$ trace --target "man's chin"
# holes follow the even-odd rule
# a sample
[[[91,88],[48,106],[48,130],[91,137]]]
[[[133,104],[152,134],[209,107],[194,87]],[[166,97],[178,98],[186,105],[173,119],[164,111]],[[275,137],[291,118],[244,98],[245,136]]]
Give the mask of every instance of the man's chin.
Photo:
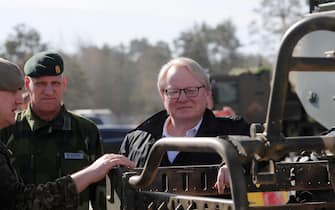
[[[58,112],[59,109],[53,109],[55,108],[51,109],[40,109],[41,112],[49,113]]]
[[[197,118],[194,114],[188,113],[183,113],[178,115],[175,117],[181,120],[188,120],[197,119]]]
[[[176,114],[180,116],[194,116],[196,114],[194,110],[195,109],[181,109],[177,111]]]
[[[59,107],[52,105],[54,106],[40,106],[38,110],[40,111],[38,112],[45,113],[54,113],[59,111],[60,109],[60,105]]]

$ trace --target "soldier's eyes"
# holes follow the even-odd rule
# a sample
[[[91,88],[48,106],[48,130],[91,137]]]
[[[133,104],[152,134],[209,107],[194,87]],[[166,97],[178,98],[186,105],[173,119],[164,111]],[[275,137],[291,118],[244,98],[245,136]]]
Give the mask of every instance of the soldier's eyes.
[[[61,82],[53,82],[52,85],[53,87],[57,87],[61,85]]]
[[[34,86],[41,88],[46,86],[46,84],[44,83],[42,83],[38,82],[40,83],[35,83]]]

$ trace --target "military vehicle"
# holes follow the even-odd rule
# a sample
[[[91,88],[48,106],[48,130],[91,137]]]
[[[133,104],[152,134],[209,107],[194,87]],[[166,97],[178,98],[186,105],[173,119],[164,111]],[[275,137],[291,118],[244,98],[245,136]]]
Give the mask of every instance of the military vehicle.
[[[244,119],[250,123],[256,122],[261,123],[265,122],[266,113],[270,91],[271,73],[270,69],[260,69],[256,72],[248,71],[243,72],[237,75],[211,75],[211,81],[213,96],[213,110],[219,110],[227,106],[232,108],[237,115],[243,116]],[[283,129],[282,131],[285,136],[302,136],[300,135],[309,136],[318,134],[326,130],[325,127],[312,118],[306,113],[305,109],[301,103],[299,98],[294,89],[289,85],[286,96],[283,120]]]
[[[213,96],[213,110],[220,110],[222,107],[227,106],[231,107],[237,114],[242,116],[249,122],[264,122],[265,120],[267,104],[269,96],[270,90],[270,84],[271,72],[267,70],[261,70],[255,73],[248,71],[242,73],[238,75],[211,75],[211,81]]]
[[[265,124],[255,124],[251,126],[250,137],[234,136],[222,136],[215,138],[167,138],[161,139],[155,143],[144,167],[131,171],[127,171],[121,168],[116,169],[110,173],[111,183],[109,202],[116,203],[116,194],[120,200],[117,208],[126,210],[153,209],[192,209],[261,210],[265,209],[278,210],[296,210],[335,209],[335,136],[284,136],[282,132],[285,101],[289,84],[289,76],[296,72],[303,75],[294,75],[295,84],[299,97],[307,97],[306,111],[318,117],[322,124],[328,127],[333,124],[335,111],[334,98],[332,92],[334,83],[326,82],[334,78],[335,64],[335,57],[313,56],[296,56],[294,51],[305,46],[301,43],[306,36],[318,31],[324,31],[335,32],[335,12],[320,12],[311,15],[298,22],[289,29],[283,37],[275,64],[265,121]],[[159,167],[163,153],[170,150],[207,152],[215,152],[219,154],[230,171],[230,191],[220,196],[212,187],[215,181],[219,165],[174,167]],[[249,195],[254,192],[272,192],[275,191],[286,191],[292,198],[301,192],[307,192],[311,199],[306,198],[301,200],[291,199],[279,204],[259,205],[251,201]],[[313,158],[305,161],[295,158],[287,158],[292,154],[299,154],[303,152],[313,152],[319,155],[317,159]],[[306,86],[316,81],[318,85],[310,87]],[[325,85],[331,85],[324,88],[314,89]],[[319,1],[314,6],[321,6]],[[302,78],[306,82],[298,82]],[[327,114],[320,114],[325,110]],[[313,79],[307,80],[311,75]],[[320,109],[326,106],[326,110]]]

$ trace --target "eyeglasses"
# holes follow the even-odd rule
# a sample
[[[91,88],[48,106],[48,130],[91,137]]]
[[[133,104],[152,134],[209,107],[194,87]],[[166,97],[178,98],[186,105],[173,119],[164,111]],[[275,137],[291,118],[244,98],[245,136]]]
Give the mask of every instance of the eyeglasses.
[[[199,94],[199,89],[204,88],[206,87],[203,84],[202,86],[194,87],[190,87],[182,89],[165,89],[164,91],[168,98],[171,99],[179,99],[181,92],[185,92],[183,93],[188,97],[197,97]]]

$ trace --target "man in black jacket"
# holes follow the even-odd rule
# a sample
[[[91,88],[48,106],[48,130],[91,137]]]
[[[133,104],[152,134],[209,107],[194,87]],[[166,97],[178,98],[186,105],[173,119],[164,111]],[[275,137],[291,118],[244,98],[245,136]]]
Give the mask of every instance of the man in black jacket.
[[[165,64],[159,72],[157,85],[165,110],[160,112],[149,118],[126,136],[120,149],[121,154],[127,156],[130,160],[134,161],[137,167],[143,167],[153,144],[162,137],[213,137],[223,135],[249,135],[249,126],[243,119],[238,117],[232,118],[217,118],[207,107],[211,97],[211,88],[208,73],[198,63],[191,59],[187,58],[176,58]],[[195,153],[176,151],[168,151],[164,156],[160,166],[181,165],[186,165],[217,164],[221,163],[221,159],[217,154],[209,153]],[[226,184],[229,180],[223,178],[224,182],[222,184]],[[219,170],[225,172],[227,170]]]

